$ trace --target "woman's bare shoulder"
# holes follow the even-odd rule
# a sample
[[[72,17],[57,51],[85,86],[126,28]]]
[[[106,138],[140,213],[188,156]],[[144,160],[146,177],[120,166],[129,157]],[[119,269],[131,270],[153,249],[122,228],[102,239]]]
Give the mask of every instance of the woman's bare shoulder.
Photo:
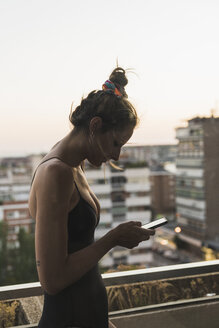
[[[66,182],[73,179],[72,168],[68,165],[62,161],[58,159],[55,158],[41,164],[38,168],[36,175],[36,178],[40,179],[55,179],[53,178],[63,181],[64,178],[65,182]]]
[[[36,211],[38,207],[42,207],[42,204],[45,204],[45,199],[47,200],[47,204],[52,203],[59,201],[63,204],[68,205],[72,196],[73,187],[74,183],[72,171],[71,167],[60,161],[56,160],[50,160],[50,161],[43,163],[38,167],[31,190],[29,198],[29,208],[31,212],[34,217],[36,216]]]
[[[49,161],[41,164],[37,171],[35,178],[34,184],[34,188],[37,195],[43,190],[48,193],[52,192],[53,194],[56,193],[66,196],[66,192],[70,196],[74,179],[73,178],[72,168],[68,165],[61,161],[57,159],[52,159]]]

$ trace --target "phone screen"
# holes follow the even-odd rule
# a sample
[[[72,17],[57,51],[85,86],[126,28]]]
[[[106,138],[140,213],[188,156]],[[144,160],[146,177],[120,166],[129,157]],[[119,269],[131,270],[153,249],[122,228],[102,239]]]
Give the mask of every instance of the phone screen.
[[[158,227],[163,225],[167,223],[169,221],[165,218],[160,218],[162,219],[158,219],[148,223],[142,226],[142,228],[149,229],[157,228]]]

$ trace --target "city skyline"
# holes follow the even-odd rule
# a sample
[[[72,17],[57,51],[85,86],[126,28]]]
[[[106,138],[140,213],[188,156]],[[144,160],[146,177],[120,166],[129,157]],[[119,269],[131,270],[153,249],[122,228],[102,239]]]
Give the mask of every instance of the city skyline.
[[[29,1],[21,0],[19,2],[0,0],[0,37],[2,48],[0,56],[0,67],[1,71],[0,86],[2,93],[0,100],[0,136],[1,140],[0,157],[46,152],[70,131],[68,120],[71,104],[77,105],[83,95],[87,95],[91,90],[100,88],[118,61],[123,68],[132,68],[134,73],[128,73],[129,83],[127,90],[130,99],[135,105],[141,120],[130,142],[136,144],[173,144],[177,142],[175,138],[175,129],[189,119],[196,116],[210,116],[213,108],[218,116],[219,86],[219,67],[218,63],[219,47],[216,41],[219,28],[219,3],[213,0],[207,1],[186,0],[182,2],[170,0],[163,2],[161,0],[149,1],[138,0],[133,3],[128,3],[122,0],[110,5],[99,0],[77,2],[68,0],[64,1]]]

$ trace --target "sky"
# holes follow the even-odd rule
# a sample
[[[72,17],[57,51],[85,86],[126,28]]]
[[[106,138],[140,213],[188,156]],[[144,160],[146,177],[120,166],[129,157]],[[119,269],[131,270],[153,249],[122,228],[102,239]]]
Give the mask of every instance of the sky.
[[[70,131],[68,117],[72,101],[74,106],[78,105],[82,96],[86,96],[92,90],[99,89],[115,67],[117,60],[120,66],[133,69],[128,75],[129,83],[126,89],[130,100],[136,108],[141,121],[129,142],[133,144],[173,144],[177,142],[175,138],[175,128],[184,125],[187,119],[197,116],[210,116],[213,108],[215,115],[219,115],[219,0],[137,0],[133,1],[121,0],[102,1],[98,0],[0,0],[0,157],[25,155],[47,151]]]

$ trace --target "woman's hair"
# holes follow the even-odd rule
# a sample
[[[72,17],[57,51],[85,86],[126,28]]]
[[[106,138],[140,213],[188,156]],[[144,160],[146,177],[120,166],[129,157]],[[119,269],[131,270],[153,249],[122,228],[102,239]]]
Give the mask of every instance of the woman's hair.
[[[69,118],[74,127],[82,129],[88,130],[89,123],[92,118],[96,116],[100,117],[102,120],[102,133],[106,132],[110,130],[115,130],[123,128],[129,125],[133,126],[133,129],[137,125],[138,121],[138,117],[136,111],[134,107],[128,100],[127,95],[125,91],[125,86],[127,85],[128,81],[125,70],[120,67],[114,69],[109,78],[110,81],[105,82],[112,82],[113,87],[117,88],[117,94],[111,90],[95,90],[89,93],[89,94],[86,98],[82,98],[80,105],[75,108],[75,110],[71,111]],[[122,95],[118,97],[118,93]]]

